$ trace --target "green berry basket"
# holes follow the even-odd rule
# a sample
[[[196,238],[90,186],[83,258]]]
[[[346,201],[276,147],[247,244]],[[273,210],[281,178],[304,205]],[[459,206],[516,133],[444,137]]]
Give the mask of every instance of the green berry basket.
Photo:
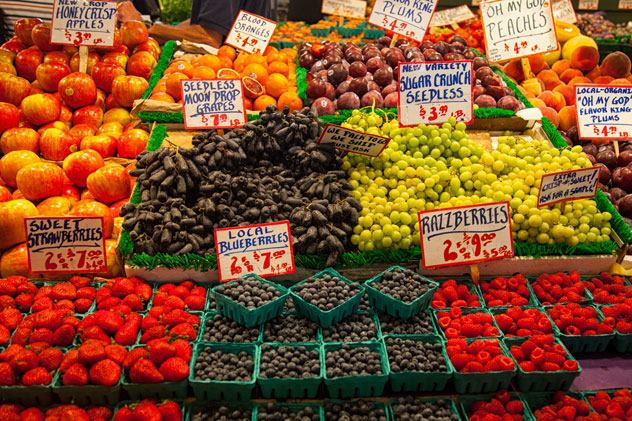
[[[332,27],[320,28],[313,28],[314,27],[310,28],[310,30],[311,35],[313,35],[319,37],[325,37],[329,35],[332,31]]]
[[[323,399],[323,408],[327,408],[327,404],[338,405],[342,406],[346,404],[353,405],[353,406],[357,405],[360,400],[351,400],[329,399]],[[361,400],[368,403],[372,403],[375,409],[382,409],[388,419],[389,413],[388,402],[380,401],[363,399]],[[320,419],[325,420],[324,416]]]
[[[306,344],[288,344],[274,343],[269,345],[274,348],[278,348],[282,346],[289,346],[296,347],[303,346],[309,351],[316,350],[318,351],[320,366],[320,372],[318,376],[303,378],[265,378],[260,376],[260,370],[257,377],[257,382],[260,387],[263,397],[267,399],[313,399],[317,397],[322,380],[325,374],[324,362],[322,346],[318,344],[304,343]],[[260,349],[260,356],[264,352]],[[260,361],[258,366],[261,367]]]
[[[209,401],[248,401],[251,397],[252,393],[254,389],[259,370],[260,354],[260,346],[252,344],[224,344],[198,343],[195,347],[193,356],[190,366],[189,383],[193,390],[196,399],[204,402]],[[195,380],[195,366],[199,353],[207,347],[227,353],[237,354],[244,351],[253,357],[254,365],[251,380],[247,381],[221,381],[211,380],[205,381],[199,380]]]
[[[523,398],[527,403],[531,412],[535,419],[536,415],[536,411],[541,409],[546,406],[550,405],[555,394],[555,392],[535,392],[531,393],[527,393],[523,394]],[[577,400],[586,402],[591,410],[592,409],[582,393],[580,392],[565,392],[566,395],[572,398]]]
[[[418,318],[423,315],[424,318],[427,318],[432,330],[429,332],[401,333],[399,333],[386,331],[383,327],[384,322],[383,321],[385,317],[394,317],[382,313],[378,315],[378,319],[380,323],[380,331],[383,336],[391,335],[406,336],[440,336],[438,329],[435,322],[430,310],[424,310],[416,315]],[[412,322],[413,318],[404,320],[402,319],[396,319],[401,321],[401,323],[407,324]]]
[[[617,390],[622,390],[621,388],[619,389],[609,389],[599,390],[585,391],[579,392],[588,403],[592,410],[594,411],[594,409],[591,404],[589,400],[590,397],[596,395],[598,391],[599,392],[604,392],[606,393],[612,398]]]
[[[123,374],[116,385],[112,386],[90,385],[91,384],[77,386],[75,385],[63,385],[61,372],[53,381],[52,391],[62,403],[73,403],[83,407],[91,405],[96,405],[115,406],[119,401],[122,380]],[[27,394],[31,392],[30,387]]]
[[[469,308],[477,308],[481,309],[486,307],[485,302],[480,292],[478,287],[474,284],[472,280],[468,278],[449,278],[455,280],[457,286],[461,285],[465,285],[470,293],[478,298],[481,307],[467,307],[463,306],[462,309]],[[438,288],[434,293],[430,301],[431,301],[430,307],[435,310],[448,310],[454,307],[442,307],[438,308],[432,307],[432,299],[438,291]]]
[[[301,345],[312,344],[319,344],[323,342],[322,335],[322,331],[320,327],[321,326],[317,326],[316,333],[315,337],[308,341],[296,342],[283,342],[284,345],[295,345],[299,344]],[[266,327],[264,324],[262,327],[262,332],[260,338],[260,343],[278,344],[278,342],[272,341],[266,341]],[[284,317],[290,315],[294,315],[301,318],[308,320],[305,316],[299,313],[295,312],[285,312],[276,317]]]
[[[320,420],[325,421],[325,415],[323,406],[317,403],[298,403],[276,402],[274,407],[288,407],[293,413],[297,413],[306,407],[311,407],[315,413],[319,414]],[[257,421],[260,408],[267,406],[267,404],[259,404],[255,406],[252,416],[252,421]]]
[[[0,386],[0,403],[19,403],[25,406],[46,407],[51,406],[56,399],[53,390],[56,379],[61,376],[57,372],[53,377],[52,383],[49,385],[43,386]]]
[[[490,372],[461,373],[455,370],[454,376],[455,391],[460,394],[471,393],[483,393],[494,392],[503,389],[508,389],[513,379],[517,372],[515,361],[513,370]],[[503,355],[513,359],[504,344],[502,340],[498,339],[499,344]],[[468,343],[481,338],[466,340]]]
[[[385,31],[373,25],[369,24],[364,27],[364,37],[371,40],[380,38],[385,35]]]
[[[388,381],[389,366],[383,342],[359,342],[348,344],[351,348],[366,347],[373,351],[377,351],[380,355],[382,374],[370,375],[360,375],[331,378],[327,377],[327,368],[325,363],[324,382],[330,397],[338,399],[348,399],[358,397],[362,397],[381,396]],[[336,344],[327,344],[323,346],[323,361],[326,361],[328,352],[337,350],[341,348],[343,344],[338,343]]]
[[[560,339],[568,350],[573,354],[588,353],[593,353],[604,352],[615,339],[615,333],[598,335],[569,335],[561,332],[555,323],[553,325],[554,335]],[[584,307],[594,307],[597,311],[597,316],[600,323],[603,321],[604,317],[600,310],[596,306],[588,305],[584,305]],[[546,306],[547,313],[554,306]]]
[[[581,373],[582,369],[578,365],[578,370],[574,372],[564,370],[553,372],[546,372],[542,371],[528,372],[523,371],[521,367],[517,364],[517,374],[514,383],[522,393],[533,392],[564,391],[569,390],[573,382]],[[506,348],[509,349],[515,345],[520,345],[525,342],[528,338],[504,338]],[[568,360],[577,361],[571,354],[565,346]],[[559,344],[563,346],[562,342],[555,338],[554,344]]]
[[[378,314],[371,311],[367,311],[363,310],[358,312],[354,314],[368,314],[371,318],[376,327],[376,338],[369,341],[380,341],[383,336],[381,332],[379,319]],[[325,344],[332,343],[353,343],[348,341],[337,341],[329,340],[325,338],[325,329],[321,327],[320,332],[320,339],[321,343]],[[365,340],[360,342],[366,342]]]
[[[490,401],[497,396],[494,395],[464,395],[459,397],[459,407],[463,420],[469,420],[468,411],[471,405],[474,403],[481,401],[489,402]],[[523,403],[524,409],[522,415],[524,421],[535,421],[535,418],[531,412],[527,403],[522,394],[515,392],[510,392],[509,395],[512,401],[517,400]]]
[[[407,270],[400,266],[392,266],[383,272],[365,282],[365,285],[371,307],[376,311],[383,312],[398,318],[407,319],[417,314],[421,311],[427,309],[433,296],[439,285],[438,283],[420,275],[422,279],[430,283],[428,291],[413,301],[409,303],[404,302],[380,291],[373,287],[373,284],[381,282],[384,272],[391,272],[397,269]]]
[[[335,28],[338,33],[339,34],[343,37],[351,37],[359,35],[362,31],[362,28],[357,27],[355,28],[346,27],[340,26],[335,27]]]
[[[446,402],[452,413],[457,415],[460,418],[455,402],[451,399],[446,397],[447,398],[433,398],[417,399],[417,402],[427,402],[432,403],[442,401]],[[404,418],[400,418],[396,415],[396,411],[392,408],[401,402],[396,399],[391,399],[388,403],[388,408],[389,412],[390,420],[397,421],[401,420],[404,421]]]
[[[248,418],[250,421],[254,419],[255,404],[248,402],[209,402],[203,403],[196,399],[187,409],[185,414],[184,421],[191,421],[195,415],[198,410],[219,410],[219,406],[224,406],[230,409],[246,409],[251,411],[251,412]],[[228,419],[226,414],[224,419]]]
[[[621,353],[632,353],[632,334],[621,334],[615,327],[614,349],[615,347],[616,352]],[[596,305],[594,306],[600,310],[605,307],[611,307],[614,305],[600,305],[598,308]]]
[[[328,268],[310,277],[319,279],[326,275],[338,278],[346,284],[357,286],[359,290],[355,295],[343,303],[332,309],[327,311],[322,310],[316,306],[306,301],[294,292],[298,286],[303,284],[309,280],[309,278],[302,281],[290,288],[291,295],[295,308],[297,312],[318,323],[322,328],[326,328],[342,320],[357,311],[364,293],[364,288],[357,283],[349,280],[341,275],[333,269]]]
[[[555,334],[555,325],[546,311],[546,310],[541,307],[533,306],[519,306],[523,311],[529,309],[535,309],[541,313],[550,321],[552,330],[549,334]],[[512,307],[493,307],[488,309],[494,317],[501,314],[505,314],[507,310]],[[503,338],[509,338],[513,339],[517,338],[521,338],[523,336],[507,336],[507,334],[501,330]],[[497,322],[496,325],[500,328]],[[524,338],[528,338],[525,335]]]
[[[385,351],[388,358],[388,348],[386,345],[386,339],[391,338],[399,338],[427,343],[438,343],[442,345],[442,354],[445,360],[446,372],[424,372],[414,371],[396,372],[392,371],[389,360],[389,376],[391,388],[394,392],[441,392],[446,390],[448,382],[452,379],[454,370],[445,351],[445,345],[442,339],[438,336],[429,336],[417,335],[413,336],[407,335],[390,335],[385,338]]]
[[[124,370],[122,377],[121,385],[122,389],[126,391],[130,399],[136,401],[148,398],[160,399],[182,400],[187,397],[188,387],[188,378],[179,382],[175,382],[145,383],[136,383],[132,382],[129,376],[129,370]],[[136,348],[144,348],[144,346],[133,347]]]
[[[253,279],[265,284],[271,285],[279,291],[281,295],[272,301],[261,306],[255,309],[249,309],[241,304],[234,301],[217,290],[237,282],[237,280],[231,281],[217,286],[212,289],[212,294],[216,301],[217,309],[223,315],[239,323],[248,327],[258,326],[279,315],[282,311],[285,301],[289,295],[289,291],[284,287],[275,283],[266,280],[254,274],[247,274],[241,278],[248,279]]]
[[[204,315],[198,336],[194,343],[218,343],[222,344],[239,343],[247,344],[251,343],[254,344],[258,344],[262,343],[263,333],[263,326],[256,326],[259,332],[256,341],[252,342],[215,342],[209,341],[204,339],[204,334],[207,323],[212,321],[215,315],[220,315],[226,317],[217,312],[206,312]]]
[[[463,338],[466,339],[495,338],[502,338],[503,334],[501,330],[498,326],[495,320],[491,311],[485,308],[461,308],[462,315],[466,315],[470,314],[481,313],[487,314],[492,316],[493,322],[493,327],[496,327],[499,333],[497,336],[484,336],[473,338]],[[450,312],[450,309],[439,309],[431,311],[433,318],[434,322],[437,330],[442,338],[445,340],[451,339],[446,337],[445,332],[441,327],[439,323],[439,318],[438,313],[446,311]]]

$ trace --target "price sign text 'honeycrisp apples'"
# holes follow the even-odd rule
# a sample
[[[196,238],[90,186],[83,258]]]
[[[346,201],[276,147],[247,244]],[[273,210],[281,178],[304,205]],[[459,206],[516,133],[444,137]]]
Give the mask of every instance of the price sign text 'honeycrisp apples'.
[[[624,139],[632,139],[632,87],[616,85],[589,85],[579,84],[575,86],[578,135],[582,139],[609,139],[613,140]]]
[[[114,32],[116,25],[117,2],[113,1],[64,0],[56,0],[54,4],[51,28],[51,34],[50,43],[55,44],[82,46],[91,46],[110,47],[114,45]]]
[[[219,129],[241,127],[246,123],[246,117],[242,86],[242,81],[238,79],[215,79],[211,80],[181,80],[184,121],[185,129]]]
[[[269,43],[277,25],[277,23],[257,15],[251,14],[241,10],[237,16],[229,33],[224,43],[251,54],[263,54]]]
[[[368,20],[368,22],[379,27],[392,31],[397,34],[421,42],[428,28],[437,4],[437,0],[376,0]]]

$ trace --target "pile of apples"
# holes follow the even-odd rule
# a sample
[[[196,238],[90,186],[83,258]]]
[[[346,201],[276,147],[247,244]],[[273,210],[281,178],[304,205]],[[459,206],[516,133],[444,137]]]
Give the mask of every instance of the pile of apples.
[[[4,250],[0,263],[0,272],[3,276],[22,275],[30,277],[27,258],[24,218],[36,216],[103,216],[108,269],[102,276],[115,277],[121,273],[121,265],[116,261],[115,240],[120,230],[119,208],[128,201],[134,181],[127,171],[134,168],[134,158],[145,149],[149,138],[149,132],[131,125],[130,108],[149,86],[148,80],[157,64],[160,48],[157,42],[148,36],[148,30],[142,22],[129,21],[114,31],[114,47],[89,47],[86,73],[79,72],[80,59],[77,47],[50,44],[50,24],[37,19],[22,19],[15,23],[15,37],[0,46],[0,162],[0,251]]]

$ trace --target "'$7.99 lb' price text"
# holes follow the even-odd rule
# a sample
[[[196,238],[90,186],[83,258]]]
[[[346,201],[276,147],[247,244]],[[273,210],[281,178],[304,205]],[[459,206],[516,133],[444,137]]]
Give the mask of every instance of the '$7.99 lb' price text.
[[[93,271],[102,269],[104,272],[107,270],[101,250],[80,250],[74,251],[69,247],[65,252],[46,252],[45,269],[50,271],[61,270]]]
[[[290,268],[287,263],[277,264],[276,266],[272,264],[272,262],[282,258],[286,254],[286,250],[279,250],[274,252],[262,252],[258,253],[257,251],[252,252],[251,259],[258,263],[261,263],[261,269],[265,271],[269,270],[273,273],[278,275],[287,273]],[[250,259],[246,256],[242,256],[240,260],[236,256],[232,256],[231,259],[231,267],[230,265],[231,276],[240,275],[253,272],[254,267]]]

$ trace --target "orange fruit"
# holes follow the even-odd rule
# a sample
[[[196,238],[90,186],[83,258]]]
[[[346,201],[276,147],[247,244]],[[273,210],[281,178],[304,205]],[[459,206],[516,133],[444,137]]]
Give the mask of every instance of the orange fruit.
[[[174,98],[170,95],[164,92],[156,92],[158,93],[154,93],[148,98],[151,100],[156,100],[164,102],[172,103],[176,103],[175,102]]]
[[[263,86],[266,82],[268,77],[268,72],[265,67],[256,63],[252,63],[247,65],[241,73],[242,76],[248,76],[256,78]]]
[[[228,57],[222,56],[220,58],[219,56],[220,63],[220,67],[222,68],[226,67],[227,68],[232,68],[234,63],[227,58]]]
[[[300,111],[303,107],[303,102],[299,96],[294,92],[285,92],[279,97],[278,102],[278,107],[281,111],[284,106],[288,106],[291,112],[295,110],[299,110]]]
[[[248,98],[252,99],[256,98],[260,96],[264,93],[264,89],[262,84],[257,80],[251,77],[245,76],[242,80],[244,95]]]
[[[216,72],[222,67],[220,59],[218,56],[207,54],[194,59],[190,62],[195,66],[206,66],[212,68]]]
[[[264,51],[263,55],[266,56],[270,55],[270,54],[278,52],[278,49],[275,47],[271,45],[268,45]]]
[[[218,50],[218,56],[225,56],[231,60],[232,61],[234,61],[237,55],[237,54],[234,48],[228,45],[222,45]]]
[[[240,54],[232,64],[231,68],[233,68],[238,72],[242,72],[246,65],[246,59],[247,55],[245,54]]]
[[[251,54],[246,57],[246,64],[255,64],[253,63],[259,64],[266,68],[268,63],[265,57],[260,54]]]
[[[287,78],[283,75],[279,73],[272,73],[268,78],[265,84],[266,93],[278,99],[283,93],[287,92],[289,84]]]
[[[247,98],[244,98],[244,106],[245,110],[252,110],[253,108],[253,104],[251,100]]]
[[[167,77],[166,84],[166,92],[170,95],[176,100],[178,100],[182,97],[181,85],[180,80],[190,79],[186,74],[176,72],[171,74]]]
[[[166,77],[163,77],[157,82],[152,91],[153,92],[166,92]]]
[[[279,52],[285,54],[289,57],[292,58],[296,57],[298,51],[292,48],[285,48],[283,49]]]
[[[269,64],[268,68],[268,72],[271,74],[277,73],[286,76],[288,76],[289,72],[289,67],[284,63],[280,61],[274,61]]]
[[[216,77],[216,73],[214,69],[210,67],[206,66],[201,66],[194,69],[192,77],[194,79],[215,79]]]
[[[228,68],[223,68],[218,71],[216,75],[218,79],[239,79],[240,77],[239,72],[238,74],[235,70]]]
[[[275,51],[265,55],[266,59],[268,64],[273,62],[276,61],[280,61],[281,59],[281,54]]]
[[[261,95],[254,101],[253,105],[253,109],[256,111],[264,111],[268,105],[273,104],[276,106],[277,104],[276,100],[272,97],[268,95]]]
[[[177,63],[173,63],[169,66],[175,65],[176,72],[178,72],[182,73],[186,75],[190,78],[191,77],[193,73],[194,67],[193,65],[185,61],[178,61]]]

